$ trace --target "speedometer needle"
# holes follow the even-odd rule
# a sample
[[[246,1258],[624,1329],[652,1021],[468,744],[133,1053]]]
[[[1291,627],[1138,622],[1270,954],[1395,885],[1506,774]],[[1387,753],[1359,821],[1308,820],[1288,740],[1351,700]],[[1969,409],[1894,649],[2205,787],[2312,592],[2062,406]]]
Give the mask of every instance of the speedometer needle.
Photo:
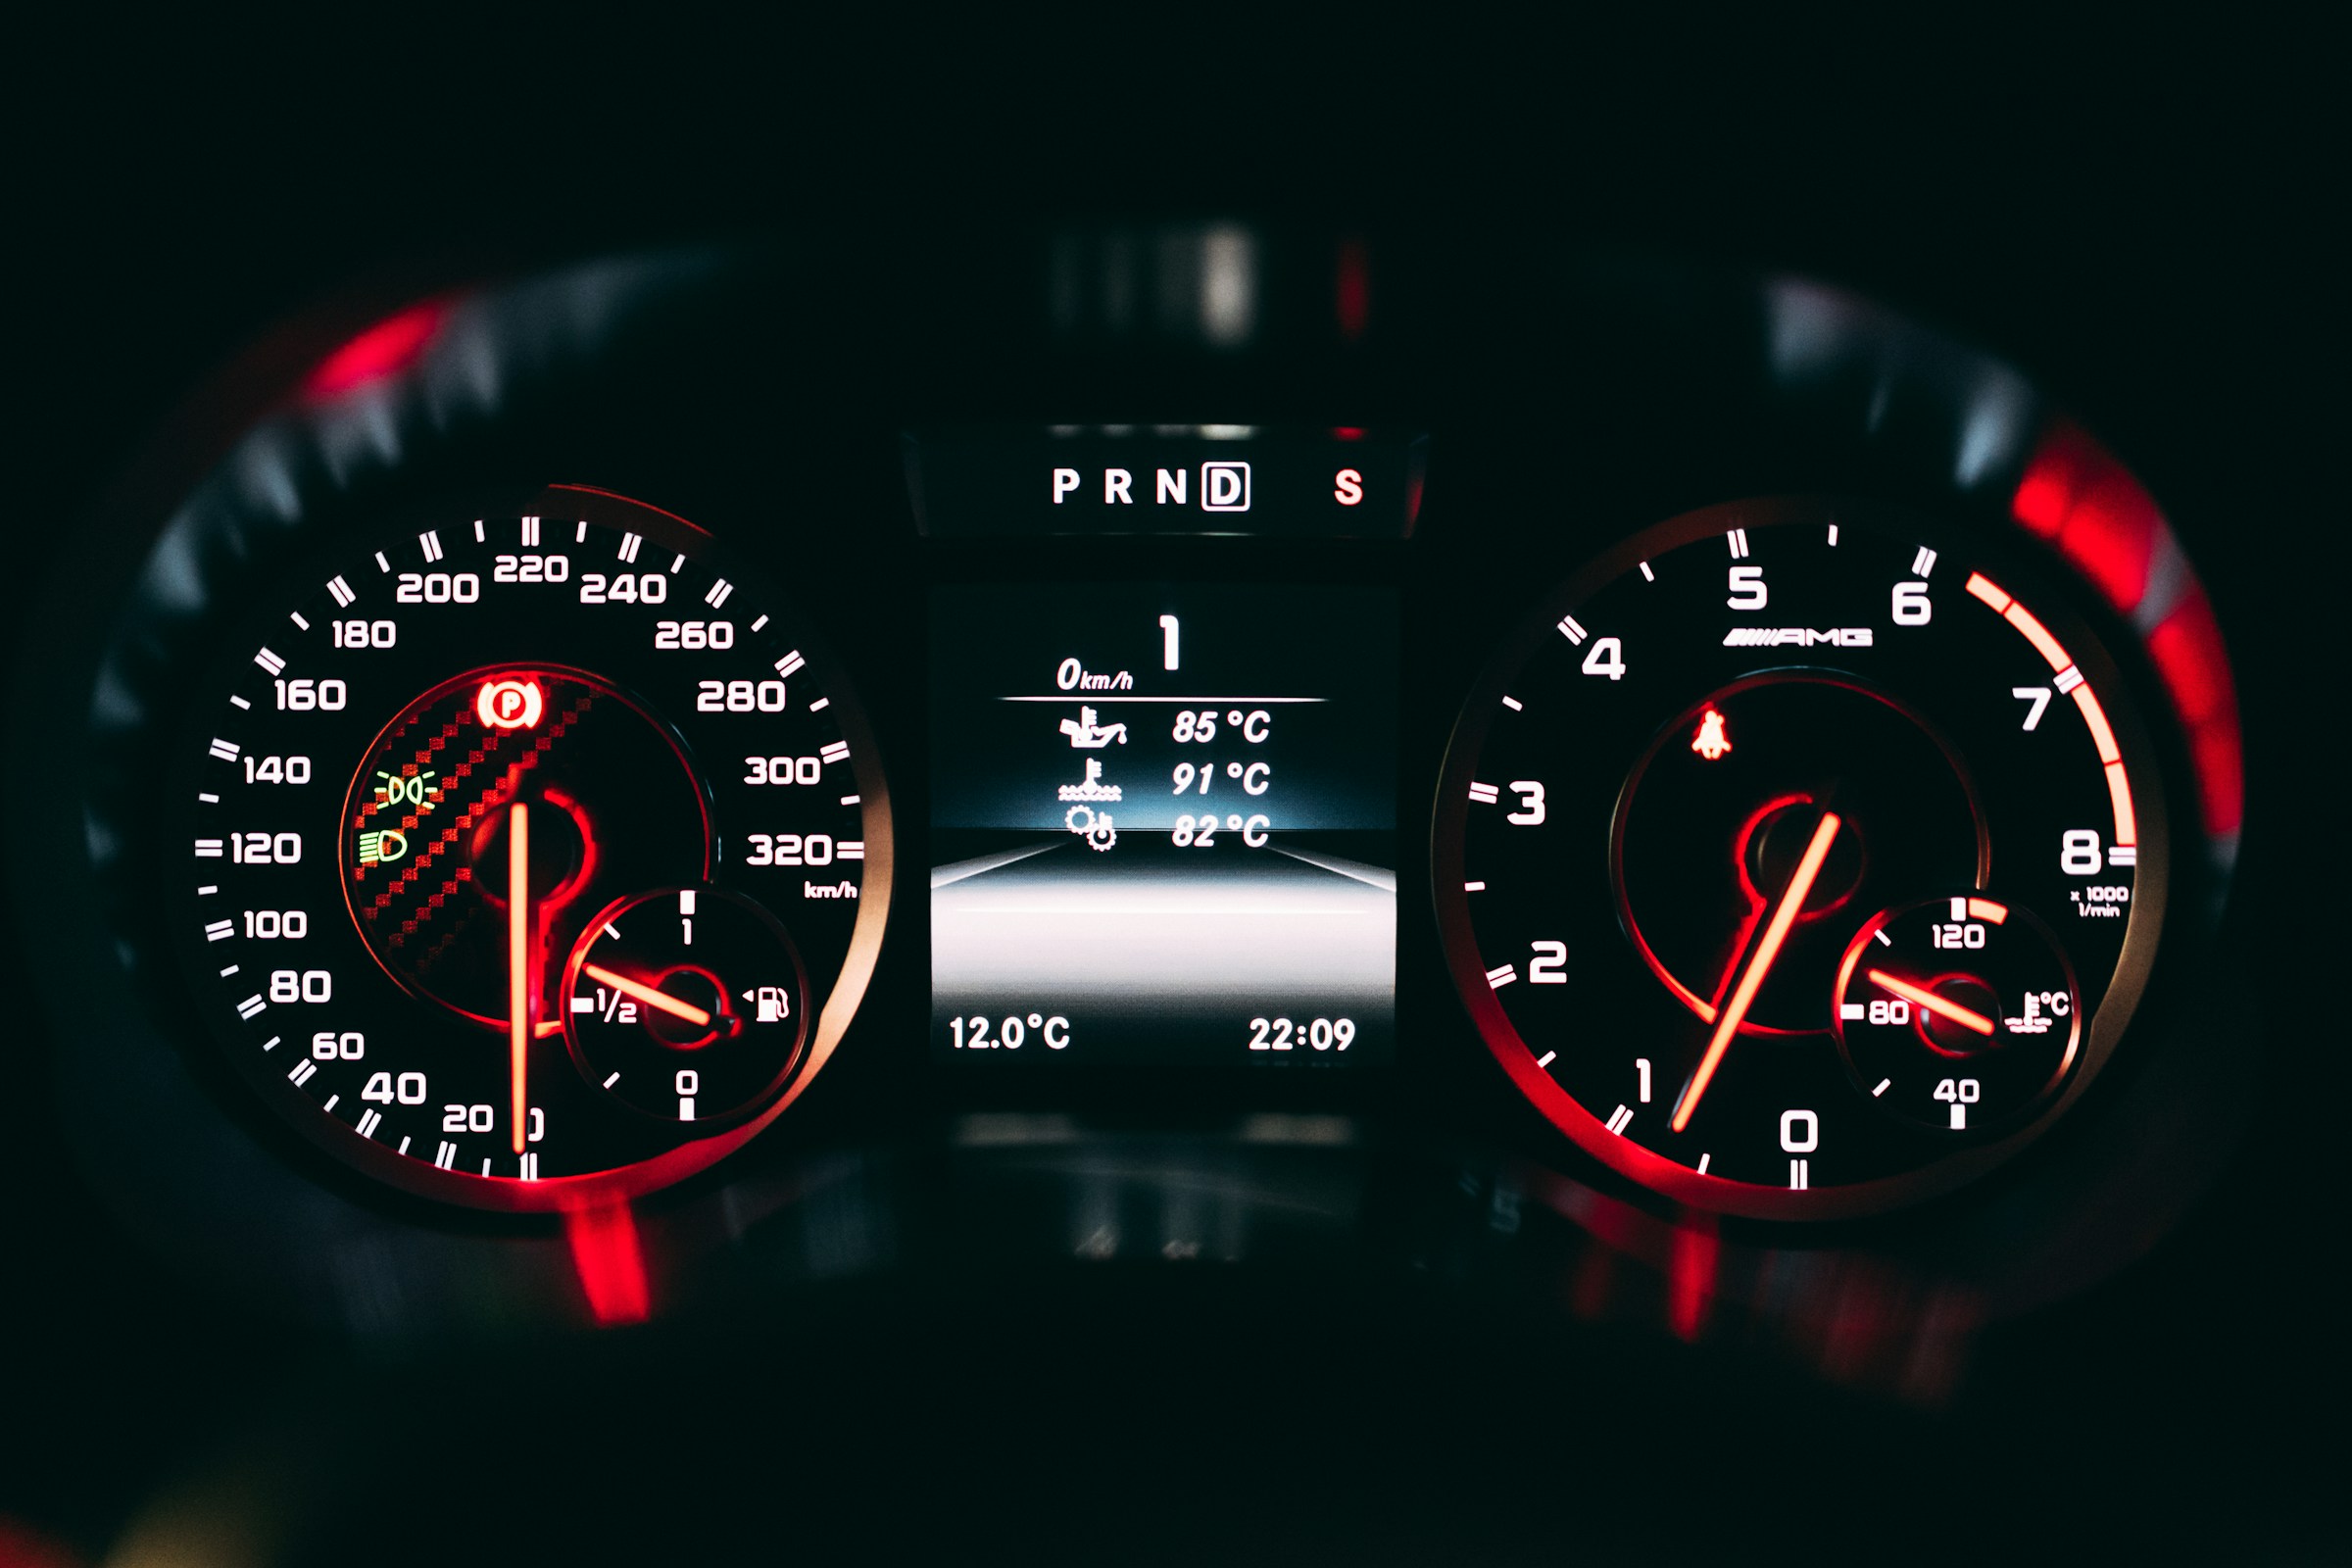
[[[678,1000],[658,989],[595,964],[582,964],[582,972],[625,996],[700,1027],[707,1027],[712,1020],[710,1012]]]
[[[1686,1128],[1779,953],[1823,865],[1841,821],[1836,813],[1825,811],[1788,884],[1776,906],[1762,938],[1716,1024],[1706,1053],[1678,1102],[1670,1125],[1678,1134]]]
[[[508,826],[509,867],[509,911],[511,1102],[512,1148],[517,1155],[523,1152],[526,1139],[527,1103],[527,1049],[534,1032],[530,1012],[535,986],[530,963],[531,934],[528,901],[529,845],[527,808],[518,801],[510,807]]]
[[[1903,981],[1877,969],[1866,970],[1867,978],[1873,983],[1894,995],[1978,1034],[1989,1037],[1995,1030],[1994,1023],[1981,1014],[1936,995],[1926,989]]]

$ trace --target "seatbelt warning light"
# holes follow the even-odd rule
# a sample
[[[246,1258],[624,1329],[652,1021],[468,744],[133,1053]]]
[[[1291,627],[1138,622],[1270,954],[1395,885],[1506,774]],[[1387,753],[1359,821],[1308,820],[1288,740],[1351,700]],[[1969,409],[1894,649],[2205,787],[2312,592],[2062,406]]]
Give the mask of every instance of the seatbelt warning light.
[[[1710,706],[1705,711],[1690,748],[1707,760],[1718,760],[1734,748],[1728,738],[1724,715]]]

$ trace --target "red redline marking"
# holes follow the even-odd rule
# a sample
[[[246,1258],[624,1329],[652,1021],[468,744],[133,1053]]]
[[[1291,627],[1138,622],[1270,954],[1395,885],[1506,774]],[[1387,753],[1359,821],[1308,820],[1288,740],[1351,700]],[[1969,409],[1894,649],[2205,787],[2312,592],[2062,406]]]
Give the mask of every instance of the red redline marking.
[[[2053,671],[2063,670],[2073,662],[2055,637],[2024,607],[2012,600],[2002,612],[2005,619],[2025,636],[2046,660]]]
[[[1997,612],[2004,612],[2012,602],[2012,597],[1980,573],[1972,573],[1966,584],[1967,591],[1984,603]]]
[[[2077,686],[2071,695],[2090,731],[2102,763],[2116,762],[2120,758],[2120,751],[2102,707],[2086,681]]]
[[[2131,847],[2136,844],[2135,814],[2125,765],[2121,760],[2108,762],[2105,767],[2115,821],[2115,844],[2120,847]]]
[[[2000,904],[1985,899],[1970,898],[1967,904],[1967,909],[1971,918],[1997,925],[2005,922],[2008,909]]]

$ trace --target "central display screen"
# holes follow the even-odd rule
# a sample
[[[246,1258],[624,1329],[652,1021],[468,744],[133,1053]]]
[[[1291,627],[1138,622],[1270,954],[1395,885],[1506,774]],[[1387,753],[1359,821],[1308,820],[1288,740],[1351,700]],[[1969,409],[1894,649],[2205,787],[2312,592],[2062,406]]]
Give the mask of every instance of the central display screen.
[[[934,1050],[947,1058],[1103,1065],[1334,1065],[1386,1058],[1395,1036],[1396,597],[1384,589],[1073,584],[941,587],[933,600],[932,923]]]

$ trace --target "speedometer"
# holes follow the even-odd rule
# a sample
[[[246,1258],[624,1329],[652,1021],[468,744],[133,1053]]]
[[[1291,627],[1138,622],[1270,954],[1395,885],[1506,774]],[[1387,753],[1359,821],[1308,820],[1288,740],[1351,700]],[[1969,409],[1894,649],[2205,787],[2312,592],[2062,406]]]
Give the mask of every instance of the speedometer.
[[[1435,830],[1434,886],[1452,975],[1486,1042],[1531,1102],[1597,1158],[1655,1191],[1703,1207],[1763,1217],[1819,1218],[1876,1211],[1949,1189],[2013,1155],[2079,1098],[2114,1053],[2146,978],[2163,911],[2166,864],[2159,781],[2113,666],[2092,637],[2024,578],[1889,508],[1783,499],[1708,509],[1654,527],[1568,583],[1496,658],[1464,710],[1448,755]]]
[[[888,910],[892,832],[884,778],[847,675],[778,593],[680,518],[603,492],[555,486],[518,511],[426,518],[321,564],[288,601],[266,609],[200,689],[171,795],[188,866],[178,923],[198,1001],[239,1069],[302,1132],[362,1171],[426,1196],[487,1208],[541,1209],[649,1190],[710,1165],[769,1123],[825,1063],[862,997]]]

